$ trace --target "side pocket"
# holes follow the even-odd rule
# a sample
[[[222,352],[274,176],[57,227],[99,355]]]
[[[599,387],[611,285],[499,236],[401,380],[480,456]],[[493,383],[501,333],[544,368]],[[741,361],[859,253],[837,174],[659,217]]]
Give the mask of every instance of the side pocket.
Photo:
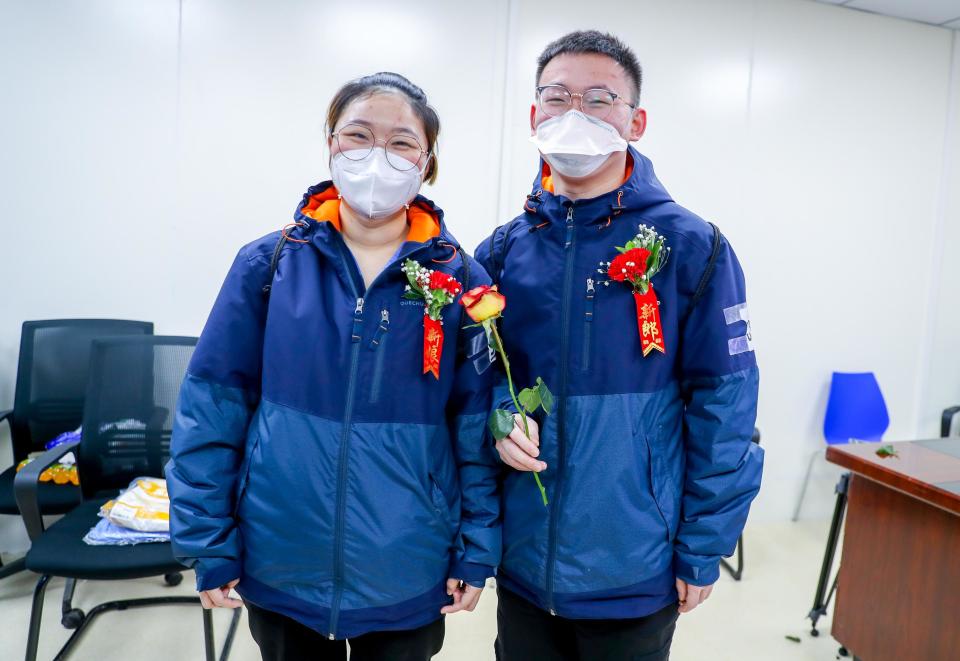
[[[589,276],[586,280],[586,295],[583,338],[582,359],[582,370],[586,371],[590,369],[592,350],[592,329],[594,317],[594,304],[596,291],[595,286],[595,280]]]
[[[453,523],[450,511],[450,507],[444,494],[433,475],[430,475],[431,497],[433,505],[434,513],[439,523],[443,526],[445,530],[452,532]]]
[[[378,403],[380,395],[384,365],[385,347],[388,338],[389,324],[389,311],[384,308],[381,312],[381,319],[369,346],[370,349],[375,352],[374,369],[370,395],[370,403]]]
[[[244,458],[239,477],[237,496],[234,506],[234,517],[238,513],[243,498],[246,492],[249,481],[249,477],[253,458],[257,451],[260,443],[260,436],[258,432],[250,446],[248,452]]]
[[[645,434],[644,439],[647,448],[649,477],[651,488],[651,494],[664,525],[667,542],[671,541],[671,532],[670,519],[668,515],[668,508],[671,507],[665,500],[664,488],[664,481],[670,478],[664,472],[665,468],[657,458],[654,451],[653,444],[649,436]]]

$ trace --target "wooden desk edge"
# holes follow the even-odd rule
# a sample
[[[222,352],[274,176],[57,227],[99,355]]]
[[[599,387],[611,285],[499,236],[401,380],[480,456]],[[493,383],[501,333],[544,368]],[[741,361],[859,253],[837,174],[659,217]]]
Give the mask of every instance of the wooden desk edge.
[[[881,465],[871,462],[847,453],[834,446],[827,446],[826,457],[828,461],[848,469],[864,477],[900,492],[906,495],[923,501],[955,515],[960,515],[960,496],[923,481],[917,480]]]

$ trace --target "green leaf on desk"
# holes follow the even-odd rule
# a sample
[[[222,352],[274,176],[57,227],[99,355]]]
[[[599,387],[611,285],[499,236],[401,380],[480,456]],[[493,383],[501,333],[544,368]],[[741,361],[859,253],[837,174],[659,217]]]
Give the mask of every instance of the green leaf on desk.
[[[896,450],[893,445],[884,445],[876,450],[876,454],[882,458],[894,457],[899,458],[899,456]]]

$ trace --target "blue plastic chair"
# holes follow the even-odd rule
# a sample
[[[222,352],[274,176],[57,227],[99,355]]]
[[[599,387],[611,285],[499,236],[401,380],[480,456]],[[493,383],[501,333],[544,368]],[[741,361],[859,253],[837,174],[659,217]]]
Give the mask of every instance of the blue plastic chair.
[[[880,387],[873,372],[855,373],[833,372],[823,428],[824,437],[829,445],[866,441],[879,442],[889,426],[889,414]],[[820,452],[819,450],[811,455],[799,500],[794,511],[793,521],[798,520],[800,510],[807,488],[814,460]]]
[[[824,436],[828,444],[843,444],[852,441],[880,441],[890,422],[886,405],[879,385],[873,373],[849,373],[833,372],[829,398],[823,426]]]

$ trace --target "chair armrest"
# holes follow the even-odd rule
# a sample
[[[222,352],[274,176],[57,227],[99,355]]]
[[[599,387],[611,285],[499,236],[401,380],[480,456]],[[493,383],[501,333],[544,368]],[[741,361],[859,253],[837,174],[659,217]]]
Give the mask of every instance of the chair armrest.
[[[38,500],[39,479],[42,472],[79,445],[80,440],[74,440],[51,448],[29,463],[16,473],[14,480],[14,490],[15,498],[29,536],[32,542],[45,531]]]
[[[960,413],[960,406],[955,406],[946,409],[943,411],[941,421],[941,437],[945,438],[949,436],[953,420],[956,415]]]
[[[6,420],[12,436],[12,417],[13,409],[6,410],[0,411],[0,421]]]

